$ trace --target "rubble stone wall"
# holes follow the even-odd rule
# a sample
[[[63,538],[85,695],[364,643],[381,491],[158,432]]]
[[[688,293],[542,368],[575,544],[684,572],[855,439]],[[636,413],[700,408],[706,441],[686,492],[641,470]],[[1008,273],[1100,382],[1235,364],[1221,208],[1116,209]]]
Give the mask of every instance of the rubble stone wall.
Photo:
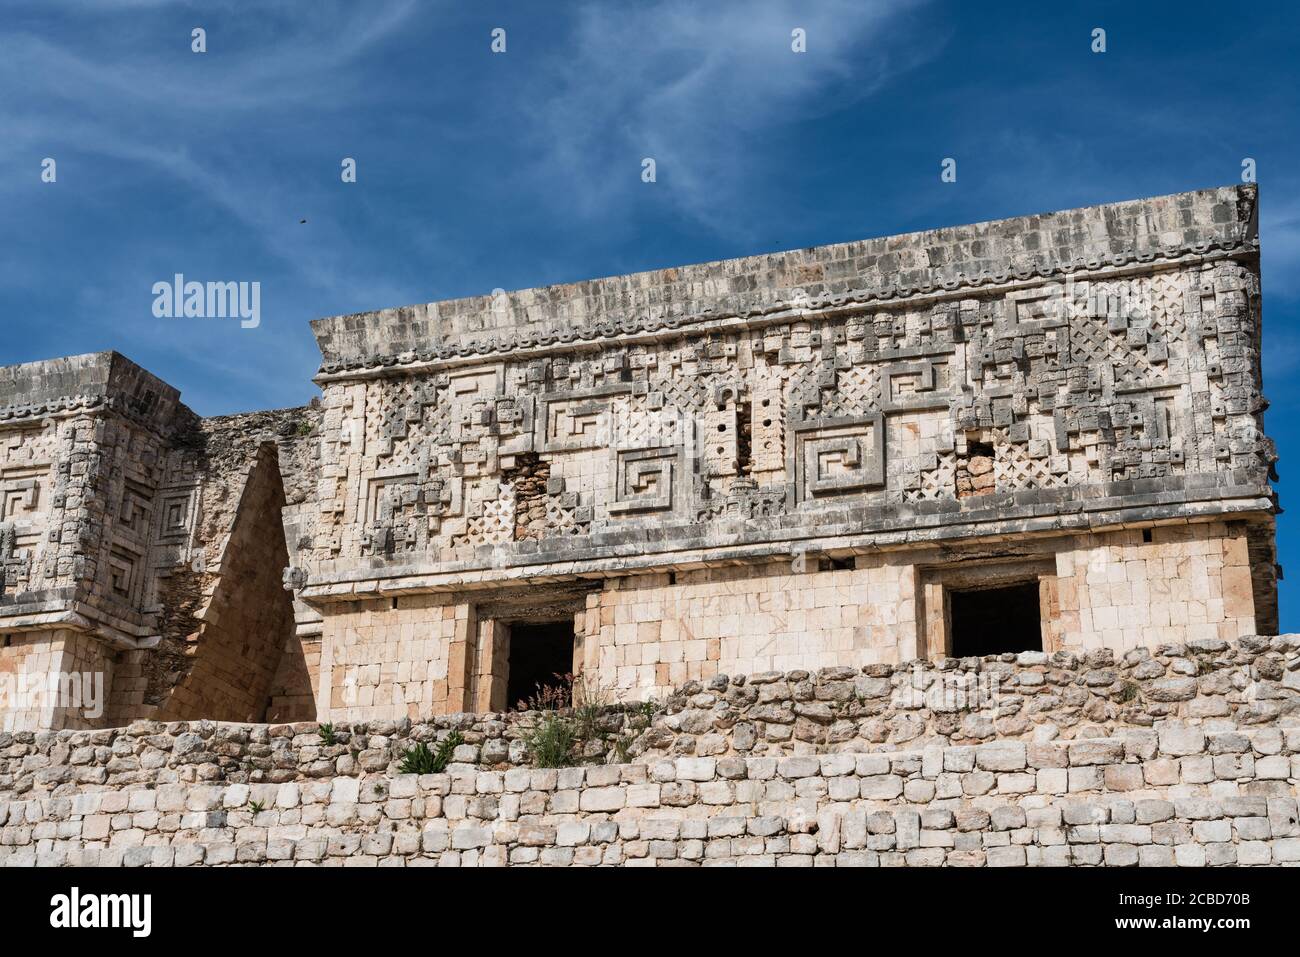
[[[575,753],[575,761],[606,762],[621,754],[644,762],[663,757],[781,756],[840,751],[884,751],[981,744],[996,740],[1038,741],[1115,736],[1147,731],[1169,721],[1201,723],[1214,732],[1300,724],[1300,635],[1250,637],[1231,643],[1214,640],[1133,650],[1118,659],[1110,649],[904,663],[716,677],[707,682],[689,682],[661,701],[634,708],[607,706],[597,728]],[[127,727],[85,731],[0,733],[0,793],[60,795],[85,787],[151,787],[184,782],[282,783],[335,776],[392,773],[409,747],[460,731],[464,743],[455,751],[455,761],[496,770],[530,763],[524,738],[539,716],[532,712],[507,712],[332,724],[336,742],[326,745],[315,722],[284,725],[138,721]]]

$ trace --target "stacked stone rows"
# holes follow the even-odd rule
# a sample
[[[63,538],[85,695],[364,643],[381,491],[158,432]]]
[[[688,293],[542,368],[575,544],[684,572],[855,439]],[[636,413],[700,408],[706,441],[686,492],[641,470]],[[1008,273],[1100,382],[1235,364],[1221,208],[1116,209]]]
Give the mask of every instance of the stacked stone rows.
[[[550,475],[550,463],[530,455],[518,457],[518,467],[506,474],[504,478],[513,490],[515,498],[515,539],[520,540],[530,538],[539,539],[547,535],[546,516],[546,501],[547,487]]]
[[[682,758],[584,768],[485,771],[462,765],[437,775],[260,784],[177,784],[0,802],[0,863],[13,866],[74,864],[117,865],[273,863],[363,866],[463,866],[493,864],[767,865],[774,866],[1281,864],[1300,862],[1300,819],[1296,799],[1300,768],[1300,727],[1213,732],[1185,722],[1169,722],[1154,730],[1130,732],[1121,739],[1086,739],[1040,743],[1016,741],[888,753],[776,757]]]

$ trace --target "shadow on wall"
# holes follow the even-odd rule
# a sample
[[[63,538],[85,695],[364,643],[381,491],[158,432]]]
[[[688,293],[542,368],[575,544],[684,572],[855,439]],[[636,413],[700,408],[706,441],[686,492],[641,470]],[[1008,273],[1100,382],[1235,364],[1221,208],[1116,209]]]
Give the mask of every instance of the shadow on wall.
[[[272,695],[287,685],[295,685],[308,674],[301,647],[296,638],[292,596],[282,586],[282,572],[289,562],[282,521],[285,494],[275,442],[261,442],[242,489],[219,565],[199,571],[185,565],[169,576],[161,595],[165,609],[160,619],[162,640],[158,647],[139,653],[144,688],[143,708],[129,710],[156,720],[265,721]]]

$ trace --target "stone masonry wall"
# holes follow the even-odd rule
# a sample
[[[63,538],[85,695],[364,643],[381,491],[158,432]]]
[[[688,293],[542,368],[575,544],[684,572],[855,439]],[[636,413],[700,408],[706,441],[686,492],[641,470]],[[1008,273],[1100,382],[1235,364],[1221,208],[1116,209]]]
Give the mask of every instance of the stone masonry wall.
[[[812,571],[796,571],[792,561],[755,566],[718,567],[613,580],[589,599],[584,631],[585,674],[629,696],[661,695],[689,680],[707,681],[716,674],[892,663],[944,652],[927,633],[921,580],[928,571],[940,576],[976,558],[987,566],[1014,559],[1037,559],[1047,564],[1037,575],[1053,580],[1058,608],[1039,610],[1044,620],[1044,649],[1082,651],[1108,646],[1119,654],[1136,647],[1179,643],[1189,638],[1230,640],[1255,631],[1246,530],[1221,521],[1116,531],[1046,540],[987,545],[968,558],[959,550],[869,553],[847,558],[855,567],[817,572],[814,557],[806,561]]]
[[[320,707],[334,719],[350,721],[363,717],[393,719],[463,710],[465,701],[450,699],[450,673],[458,669],[460,690],[466,686],[468,673],[467,648],[475,626],[472,606],[456,602],[451,595],[435,594],[352,603],[347,614],[337,614],[325,619],[320,658]]]
[[[1063,645],[1076,648],[1109,647],[1120,653],[1139,646],[1196,639],[1232,639],[1255,630],[1256,624],[1247,536],[1244,524],[1215,522],[1161,527],[1080,537],[1075,549],[1057,554],[1057,577]]]
[[[912,657],[916,639],[915,566],[891,563],[889,557],[863,557],[858,568],[796,574],[789,561],[752,568],[716,568],[616,580],[589,598],[584,647],[586,675],[635,696],[662,694],[690,680],[709,680],[718,674],[795,669],[815,670],[827,666],[893,662]]]
[[[1300,862],[1300,832],[1295,783],[1300,774],[1300,727],[1214,732],[1181,721],[1116,739],[1085,739],[1037,744],[1014,741],[887,753],[735,758],[688,757],[643,764],[495,771],[455,765],[448,773],[269,784],[167,784],[154,789],[82,791],[66,797],[0,801],[0,863],[7,865],[224,865],[460,866],[491,865],[789,866],[1262,865]]]
[[[317,713],[315,687],[320,673],[321,643],[319,636],[301,637],[296,633],[286,639],[279,666],[271,688],[270,700],[266,713],[266,721],[274,723],[311,720]]]
[[[1044,649],[1084,651],[1106,646],[1117,651],[1204,639],[1230,640],[1256,632],[1248,542],[1244,523],[1210,521],[934,549],[852,553],[839,560],[852,567],[820,570],[818,554],[779,562],[684,569],[673,573],[612,578],[586,596],[586,612],[579,615],[580,664],[584,678],[626,701],[661,696],[689,681],[708,681],[718,674],[803,670],[899,662],[942,655],[943,588],[978,569],[1019,568],[1051,586],[1052,602],[1040,608]],[[459,691],[466,678],[449,662],[469,631],[479,595],[461,592],[373,600],[332,606],[322,644],[328,650],[322,715],[346,721],[427,717],[431,703],[450,713],[475,706]]]
[[[662,701],[645,708],[607,707],[597,733],[580,750],[580,760],[606,762],[621,752],[643,762],[666,757],[779,756],[831,752],[866,752],[982,744],[997,740],[1042,741],[1108,737],[1146,731],[1168,721],[1201,723],[1214,732],[1300,724],[1300,636],[1248,637],[1232,644],[1215,640],[1134,650],[1117,659],[1111,651],[1040,653],[846,668],[716,677],[707,683],[689,682]],[[530,763],[524,739],[536,713],[448,714],[420,722],[389,720],[334,724],[337,743],[325,746],[314,723],[275,725],[141,721],[124,728],[77,732],[0,734],[0,794],[63,796],[86,787],[147,787],[194,782],[273,783],[392,772],[413,742],[438,740],[457,729],[464,739],[454,761],[501,770]]]
[[[7,732],[57,728],[82,728],[95,726],[108,708],[109,691],[114,679],[114,661],[103,645],[85,634],[69,629],[52,629],[20,633],[6,637],[0,650],[0,731]],[[61,700],[51,693],[51,675],[58,689],[72,692]],[[75,682],[74,686],[64,686],[61,681]]]
[[[653,710],[610,710],[599,722],[603,732],[637,732],[629,746],[587,748],[576,758],[587,766],[532,768],[521,735],[538,715],[449,715],[425,724],[378,722],[334,728],[337,743],[326,746],[316,726],[138,722],[126,729],[0,734],[0,865],[208,865],[262,863],[368,866],[466,866],[480,864],[565,864],[821,866],[1240,865],[1300,863],[1300,637],[1282,636],[1134,650],[1117,663],[1109,650],[942,661],[928,671],[888,666],[716,678],[707,686],[691,682]],[[444,774],[398,774],[396,762],[413,740],[433,741],[454,728],[465,737]]]

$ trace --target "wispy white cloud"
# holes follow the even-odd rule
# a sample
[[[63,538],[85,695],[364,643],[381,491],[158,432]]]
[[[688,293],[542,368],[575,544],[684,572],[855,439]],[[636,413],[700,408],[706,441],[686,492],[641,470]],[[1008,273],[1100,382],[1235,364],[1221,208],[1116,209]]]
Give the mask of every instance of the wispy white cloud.
[[[572,39],[547,58],[545,79],[524,96],[519,107],[538,156],[533,173],[582,213],[599,217],[614,193],[639,180],[643,157],[656,160],[658,183],[681,214],[728,233],[747,228],[735,215],[736,200],[764,167],[764,153],[786,125],[841,109],[875,93],[940,49],[932,28],[925,44],[907,21],[924,0],[830,0],[820,3],[657,0],[635,6],[586,3],[578,11]],[[798,27],[806,32],[807,53],[792,52],[792,31]]]
[[[366,94],[348,67],[401,29],[419,9],[416,0],[386,0],[363,5],[320,2],[309,16],[281,1],[260,8],[265,35],[251,43],[242,41],[218,52],[224,38],[214,30],[201,69],[176,69],[176,57],[190,57],[188,31],[181,31],[172,44],[144,43],[82,42],[79,48],[16,29],[0,37],[0,88],[38,93],[0,98],[0,163],[31,164],[33,155],[86,155],[104,157],[151,170],[239,222],[260,240],[265,251],[319,290],[347,293],[355,281],[336,258],[301,255],[302,237],[297,215],[287,207],[286,179],[238,148],[250,122],[269,123],[307,103],[337,107]],[[316,248],[346,249],[339,225],[325,220],[311,224]],[[127,12],[146,6],[195,6],[161,0],[130,0],[113,4],[85,3],[89,13]],[[0,194],[27,189],[25,178],[0,177]],[[396,291],[380,279],[369,281],[368,294],[389,295]],[[310,205],[310,189],[301,188],[302,205]],[[207,13],[231,4],[206,4]],[[299,187],[303,177],[288,178]]]
[[[362,5],[323,0],[313,3],[309,15],[289,0],[259,3],[256,20],[243,27],[239,14],[248,12],[248,5],[229,0],[199,4],[152,0],[119,0],[108,5],[97,0],[82,0],[85,11],[78,14],[84,29],[75,48],[23,29],[23,21],[17,18],[0,40],[0,73],[21,88],[41,89],[44,103],[54,99],[85,107],[98,100],[121,109],[148,107],[168,112],[285,109],[303,102],[324,103],[362,95],[347,69],[354,60],[397,32],[423,9],[417,0],[378,0]],[[194,10],[193,24],[209,31],[202,70],[176,70],[177,57],[192,57],[188,22],[172,19],[170,36],[159,20],[140,17],[138,7],[183,6]],[[48,11],[48,3],[27,6]],[[230,19],[215,20],[219,12]]]
[[[49,316],[16,342],[0,362],[108,347],[120,349],[160,371],[181,370],[175,382],[200,411],[214,412],[302,401],[310,392],[308,378],[317,358],[305,320],[339,305],[390,304],[411,298],[399,281],[357,256],[362,240],[328,211],[339,187],[333,150],[345,154],[364,145],[333,146],[330,119],[359,112],[393,91],[363,82],[386,43],[398,41],[418,13],[429,11],[414,0],[377,0],[364,4],[319,0],[305,16],[303,5],[277,0],[259,4],[255,19],[235,0],[195,3],[136,0],[79,3],[61,20],[51,19],[49,4],[11,0],[0,46],[0,179],[0,205],[7,213],[6,244],[55,210],[106,231],[112,240],[92,260],[77,263],[69,284],[69,246],[81,238],[54,224],[46,231],[51,243],[16,263],[0,264],[4,299]],[[162,326],[149,312],[149,291],[158,273],[185,272],[193,277],[262,281],[264,323],[254,334],[207,321]],[[47,155],[59,160],[58,193],[36,185],[37,162]],[[208,54],[190,53],[190,28],[208,27]],[[288,142],[267,132],[285,128],[310,128],[310,140]],[[194,276],[196,263],[219,264],[231,274]],[[304,174],[315,146],[324,176]],[[153,228],[130,228],[138,206]],[[175,204],[175,231],[166,228],[166,204]]]

